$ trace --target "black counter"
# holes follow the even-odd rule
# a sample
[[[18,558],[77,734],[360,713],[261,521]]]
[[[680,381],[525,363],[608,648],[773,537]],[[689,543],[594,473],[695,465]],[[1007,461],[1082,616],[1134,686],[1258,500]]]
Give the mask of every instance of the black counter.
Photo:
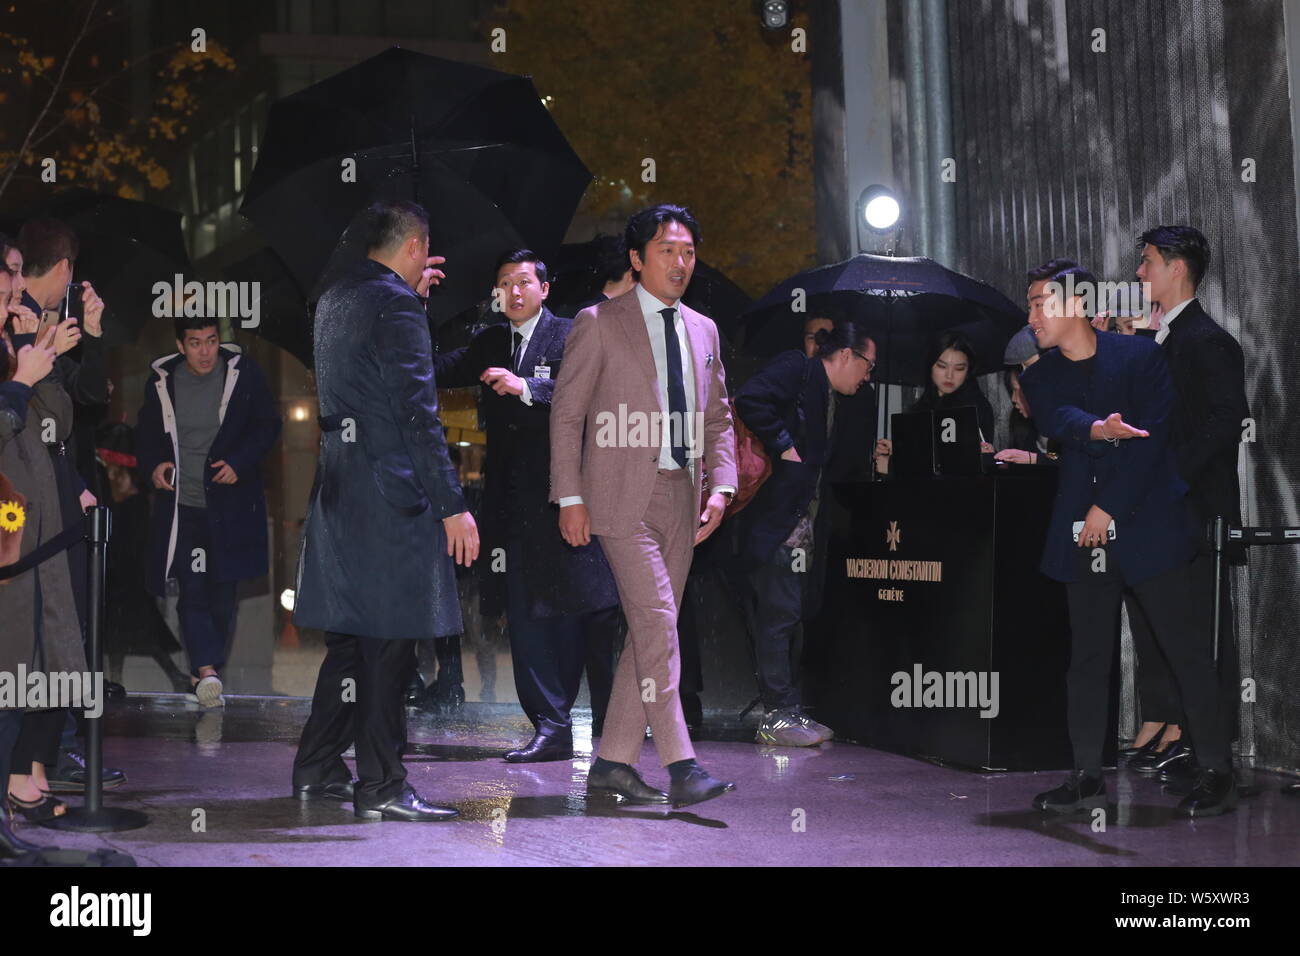
[[[876,747],[978,769],[1036,770],[1069,769],[1072,763],[1066,720],[1066,675],[1069,659],[1069,627],[1064,586],[1037,571],[1056,487],[1055,468],[1025,468],[994,476],[837,485],[823,606],[806,631],[804,701],[840,736]],[[1112,689],[1111,724],[1105,762],[1113,765],[1117,693]]]

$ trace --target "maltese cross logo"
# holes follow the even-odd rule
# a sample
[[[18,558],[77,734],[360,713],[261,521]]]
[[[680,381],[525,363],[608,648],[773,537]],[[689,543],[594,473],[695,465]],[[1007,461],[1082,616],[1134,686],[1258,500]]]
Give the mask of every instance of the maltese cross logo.
[[[889,551],[896,551],[901,538],[901,530],[899,529],[896,521],[891,521],[886,534],[886,540],[889,546]]]

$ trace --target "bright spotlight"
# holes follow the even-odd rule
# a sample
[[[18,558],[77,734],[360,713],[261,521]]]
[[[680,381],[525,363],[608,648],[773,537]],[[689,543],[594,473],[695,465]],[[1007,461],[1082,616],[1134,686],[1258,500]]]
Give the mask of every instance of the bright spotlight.
[[[859,208],[865,224],[875,232],[888,232],[896,226],[901,216],[901,205],[892,191],[883,186],[873,185],[864,190],[859,200]]]

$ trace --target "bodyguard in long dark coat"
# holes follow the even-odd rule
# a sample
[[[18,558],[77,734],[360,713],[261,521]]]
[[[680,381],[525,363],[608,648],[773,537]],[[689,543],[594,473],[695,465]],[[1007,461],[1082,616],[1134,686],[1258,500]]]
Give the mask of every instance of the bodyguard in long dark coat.
[[[415,669],[414,640],[459,633],[461,618],[448,537],[465,565],[477,555],[477,537],[439,421],[428,319],[416,290],[437,276],[428,268],[428,214],[411,202],[374,203],[354,228],[364,229],[371,255],[329,289],[318,303],[315,328],[315,365],[322,431],[320,461],[303,540],[294,617],[297,626],[327,630],[327,650],[294,767],[294,788],[299,799],[353,799],[353,785],[341,755],[355,741],[358,774],[354,804],[355,815],[369,819],[431,820],[455,816],[455,810],[428,805],[406,783],[400,753],[405,740],[404,691]]]
[[[516,687],[521,705],[536,728],[532,742],[505,755],[509,762],[538,762],[572,757],[571,708],[579,690],[584,661],[585,639],[579,615],[617,604],[617,588],[597,541],[576,549],[565,543],[558,530],[558,508],[548,503],[550,475],[550,406],[571,321],[555,317],[541,303],[547,286],[545,265],[526,249],[505,255],[497,273],[507,322],[490,326],[475,335],[468,346],[436,357],[433,365],[441,387],[482,386],[482,407],[487,435],[487,455],[480,521],[486,558],[480,565],[480,602],[485,619],[507,612]]]

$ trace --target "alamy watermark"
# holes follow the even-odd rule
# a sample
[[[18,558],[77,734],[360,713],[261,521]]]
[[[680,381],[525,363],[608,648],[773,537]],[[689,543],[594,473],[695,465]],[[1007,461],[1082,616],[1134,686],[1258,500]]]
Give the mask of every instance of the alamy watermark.
[[[993,671],[940,672],[936,671],[923,671],[922,664],[916,663],[911,672],[899,671],[891,675],[892,690],[890,700],[894,708],[980,708],[980,717],[988,719],[996,717],[1000,711],[999,696],[999,672]]]
[[[704,415],[699,411],[687,414],[672,412],[653,411],[649,412],[629,411],[625,403],[620,403],[617,412],[605,410],[597,413],[595,420],[596,429],[595,442],[600,447],[660,448],[666,431],[673,443],[684,445],[688,459],[702,457],[702,445],[694,439],[704,433]]]
[[[152,314],[158,318],[202,317],[239,319],[241,327],[249,329],[260,326],[260,281],[200,282],[196,280],[185,281],[183,275],[176,274],[172,282],[156,281],[151,290],[155,297],[152,307]]]
[[[1073,273],[1065,275],[1065,282],[1051,281],[1043,288],[1049,297],[1044,304],[1044,309],[1051,315],[1055,316],[1062,303],[1076,297],[1082,298],[1082,311],[1090,317],[1104,310],[1116,315],[1148,317],[1151,313],[1151,287],[1149,282],[1130,281],[1120,282],[1075,280]]]
[[[0,709],[22,709],[35,710],[58,709],[81,709],[87,719],[99,718],[103,712],[104,690],[104,672],[71,672],[35,670],[29,671],[25,664],[20,663],[16,672],[0,671]]]

